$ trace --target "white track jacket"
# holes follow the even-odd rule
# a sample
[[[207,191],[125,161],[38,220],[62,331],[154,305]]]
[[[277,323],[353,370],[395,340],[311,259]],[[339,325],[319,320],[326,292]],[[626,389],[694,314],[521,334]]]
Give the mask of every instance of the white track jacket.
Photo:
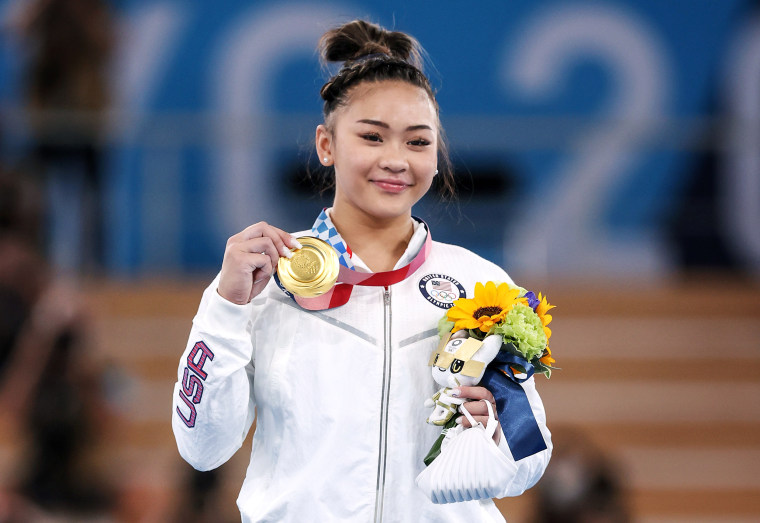
[[[273,282],[248,305],[236,305],[218,296],[216,279],[205,291],[179,366],[173,398],[173,429],[181,456],[198,470],[210,470],[224,463],[240,448],[253,422],[257,420],[250,462],[238,501],[243,521],[459,522],[464,521],[504,521],[492,500],[434,505],[415,484],[415,478],[424,467],[423,459],[440,433],[440,428],[424,422],[431,411],[423,403],[438,390],[427,363],[439,340],[435,326],[455,297],[472,297],[476,281],[512,282],[506,273],[497,266],[460,247],[435,242],[425,262],[413,275],[390,287],[355,287],[347,305],[319,312],[304,311]],[[522,384],[548,449],[518,461],[515,476],[504,486],[503,496],[517,496],[537,482],[547,466],[552,448],[543,407],[532,378]],[[419,226],[399,267],[418,252],[427,231]],[[503,436],[500,448],[512,460]],[[367,270],[360,260],[354,259],[358,270]]]

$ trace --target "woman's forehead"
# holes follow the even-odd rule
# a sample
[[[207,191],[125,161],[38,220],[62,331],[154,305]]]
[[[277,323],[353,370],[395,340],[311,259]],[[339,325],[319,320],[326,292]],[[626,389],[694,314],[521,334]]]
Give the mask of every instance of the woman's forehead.
[[[347,102],[337,116],[357,121],[364,120],[382,121],[388,124],[396,123],[401,124],[405,127],[419,125],[428,125],[432,127],[437,127],[437,117],[433,103],[429,95],[424,89],[402,81],[389,81],[364,82],[353,88],[348,97]]]

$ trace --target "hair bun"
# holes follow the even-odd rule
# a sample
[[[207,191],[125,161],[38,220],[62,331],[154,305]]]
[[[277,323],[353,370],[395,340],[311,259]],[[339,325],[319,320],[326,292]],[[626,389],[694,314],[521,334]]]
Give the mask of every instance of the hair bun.
[[[330,30],[323,35],[319,42],[320,56],[324,62],[343,62],[357,60],[365,56],[375,54],[385,54],[393,58],[407,62],[416,67],[421,69],[421,56],[419,43],[412,37],[404,33],[396,31],[389,31],[376,24],[361,20],[355,20]]]

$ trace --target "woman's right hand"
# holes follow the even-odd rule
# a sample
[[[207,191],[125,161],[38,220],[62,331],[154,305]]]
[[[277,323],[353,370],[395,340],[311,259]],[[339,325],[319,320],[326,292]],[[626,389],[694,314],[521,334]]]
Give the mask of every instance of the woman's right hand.
[[[229,239],[226,246],[217,293],[229,301],[238,304],[245,304],[249,302],[263,290],[274,272],[280,256],[291,257],[291,248],[301,248],[300,243],[290,234],[264,222],[257,222]]]

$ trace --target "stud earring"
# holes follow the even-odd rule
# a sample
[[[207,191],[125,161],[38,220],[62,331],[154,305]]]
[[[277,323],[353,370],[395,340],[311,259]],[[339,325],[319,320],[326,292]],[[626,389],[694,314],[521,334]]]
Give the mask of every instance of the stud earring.
[[[439,171],[436,169],[434,173],[434,176],[438,174]]]
[[[327,164],[329,160],[327,157],[324,157],[323,160],[325,164]]]

